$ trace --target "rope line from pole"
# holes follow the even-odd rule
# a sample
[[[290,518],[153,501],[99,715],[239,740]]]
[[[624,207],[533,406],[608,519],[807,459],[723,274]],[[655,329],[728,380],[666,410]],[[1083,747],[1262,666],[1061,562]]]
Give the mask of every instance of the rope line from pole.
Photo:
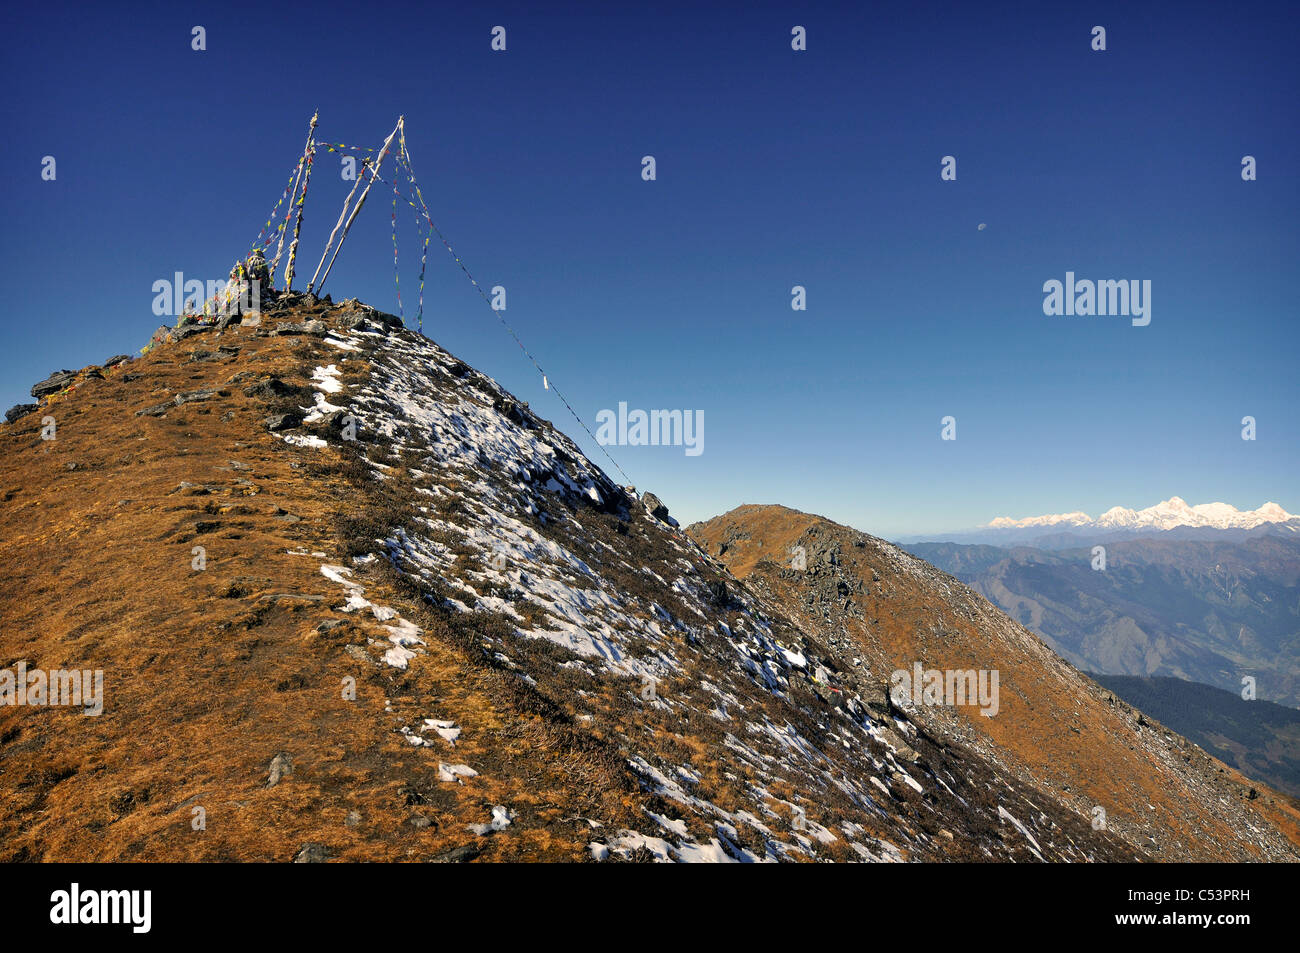
[[[474,288],[518,346],[523,354],[542,376],[546,388],[554,392],[569,413],[622,477],[626,485],[632,485],[631,479],[606,448],[596,437],[525,345],[515,330],[505,320],[500,310],[494,307],[488,294],[472,275],[433,220],[412,169],[409,153],[405,148],[404,134],[399,140],[395,161],[407,171],[412,191],[419,202],[418,207],[407,198],[408,203],[422,215],[429,228],[439,239]],[[372,171],[380,181],[385,181],[379,174],[377,168]],[[394,174],[394,183],[398,177]]]

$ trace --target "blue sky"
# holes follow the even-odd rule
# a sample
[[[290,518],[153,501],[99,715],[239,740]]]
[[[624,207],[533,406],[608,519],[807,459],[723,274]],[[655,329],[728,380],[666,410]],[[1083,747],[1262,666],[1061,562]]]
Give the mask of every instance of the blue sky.
[[[1173,495],[1252,508],[1270,499],[1300,511],[1296,288],[1299,218],[1296,19],[1283,5],[911,4],[868,10],[857,4],[657,5],[351,5],[323,2],[280,13],[232,4],[162,4],[126,11],[55,5],[12,12],[0,73],[13,93],[0,108],[10,144],[4,154],[0,404],[16,404],[48,372],[139,350],[155,327],[152,282],[173,275],[220,279],[257,236],[300,153],[311,111],[320,108],[319,140],[377,145],[404,113],[410,152],[435,220],[481,283],[508,288],[507,318],[591,428],[602,408],[703,410],[704,453],[688,457],[680,447],[609,447],[638,487],[656,492],[685,523],[749,502],[781,502],[888,537],[969,528],[997,516],[1149,505]],[[429,337],[502,382],[604,463],[441,247],[430,247],[424,328]],[[324,290],[395,311],[389,192],[375,190]],[[1152,281],[1152,323],[1139,329],[1122,317],[1045,317],[1042,284],[1066,275]],[[346,191],[337,156],[321,152],[310,190],[299,273],[311,272]],[[398,232],[403,302],[413,316],[419,249],[410,210],[403,207]],[[507,52],[490,51],[490,29],[506,26]],[[807,288],[808,311],[791,311],[791,286]],[[807,27],[808,51],[790,50],[793,25]],[[658,180],[641,180],[641,156],[656,156]],[[940,181],[942,156],[957,157],[957,180]],[[1258,419],[1258,440],[1240,440],[1242,416]],[[1259,180],[1242,182],[1240,162],[1255,155]],[[939,439],[944,415],[957,418],[957,441]],[[191,50],[192,26],[207,28],[207,51]],[[1107,51],[1089,48],[1096,24],[1107,28]],[[44,155],[57,158],[57,180],[40,179]]]

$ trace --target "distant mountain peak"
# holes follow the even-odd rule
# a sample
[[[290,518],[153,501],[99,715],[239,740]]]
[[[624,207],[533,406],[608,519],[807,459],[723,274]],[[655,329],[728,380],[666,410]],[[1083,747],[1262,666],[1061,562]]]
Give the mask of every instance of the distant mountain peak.
[[[1141,510],[1135,510],[1119,506],[1112,507],[1095,520],[1082,512],[1037,516],[1024,518],[998,517],[987,524],[988,528],[1000,529],[1057,526],[1139,529],[1143,528],[1170,529],[1179,526],[1206,527],[1221,529],[1250,529],[1266,523],[1284,522],[1298,518],[1276,503],[1268,501],[1258,509],[1242,511],[1229,504],[1216,502],[1191,506],[1181,497],[1173,496],[1166,500]]]
[[[1091,518],[1085,513],[1081,512],[1074,512],[1063,514],[1054,514],[1027,518],[1019,520],[1007,517],[999,517],[987,524],[992,528],[1005,528],[1039,526],[1052,526],[1060,524],[1071,525],[1085,525],[1091,522]]]

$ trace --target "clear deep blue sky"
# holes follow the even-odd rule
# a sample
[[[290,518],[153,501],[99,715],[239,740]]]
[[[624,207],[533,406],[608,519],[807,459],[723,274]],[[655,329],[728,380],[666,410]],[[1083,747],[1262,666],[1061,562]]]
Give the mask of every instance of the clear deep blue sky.
[[[317,106],[320,140],[377,145],[404,113],[409,148],[436,221],[481,282],[508,288],[508,318],[591,427],[603,407],[702,409],[704,454],[663,447],[610,448],[638,486],[658,493],[684,523],[748,502],[781,502],[888,536],[966,528],[1003,515],[1146,506],[1172,495],[1253,508],[1270,499],[1300,511],[1300,377],[1297,373],[1298,115],[1297,16],[1281,4],[836,4],[694,5],[345,4],[324,0],[287,13],[229,4],[47,6],[10,11],[4,38],[4,163],[0,402],[7,408],[48,372],[139,350],[155,327],[152,282],[173,274],[218,279],[251,244],[285,185]],[[602,461],[442,249],[431,246],[424,327],[430,337],[511,389]],[[395,311],[389,193],[375,190],[325,290]],[[1070,270],[1082,277],[1151,279],[1152,324],[1135,329],[1125,317],[1045,317],[1042,284]],[[311,186],[299,273],[311,271],[346,191],[337,156],[321,153]],[[419,259],[411,214],[399,219],[403,299],[411,314]],[[507,27],[507,53],[489,50],[491,27]],[[1107,52],[1090,50],[1090,28],[1107,27]],[[808,51],[790,50],[793,25],[807,27]],[[790,310],[793,285],[807,287],[808,311]],[[191,51],[191,26],[207,28],[207,52]],[[957,181],[940,181],[943,155],[957,157]],[[1258,419],[1258,441],[1239,439],[1245,414]],[[656,156],[658,181],[642,181],[640,158]],[[957,441],[940,441],[942,416],[957,418]],[[1258,181],[1240,179],[1245,154],[1258,158]],[[57,158],[57,180],[41,181],[42,156]]]

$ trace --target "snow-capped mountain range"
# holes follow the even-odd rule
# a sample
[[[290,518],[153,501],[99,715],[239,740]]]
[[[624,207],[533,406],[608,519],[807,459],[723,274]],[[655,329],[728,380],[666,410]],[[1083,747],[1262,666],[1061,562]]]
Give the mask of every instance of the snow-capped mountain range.
[[[1267,502],[1256,510],[1242,511],[1229,504],[1218,502],[1190,506],[1181,497],[1175,497],[1138,511],[1116,505],[1094,520],[1084,512],[1045,515],[1020,519],[999,516],[988,524],[989,529],[1019,529],[1036,527],[1120,529],[1153,529],[1166,530],[1184,526],[1220,529],[1251,529],[1269,523],[1282,523],[1298,518],[1273,502]]]

